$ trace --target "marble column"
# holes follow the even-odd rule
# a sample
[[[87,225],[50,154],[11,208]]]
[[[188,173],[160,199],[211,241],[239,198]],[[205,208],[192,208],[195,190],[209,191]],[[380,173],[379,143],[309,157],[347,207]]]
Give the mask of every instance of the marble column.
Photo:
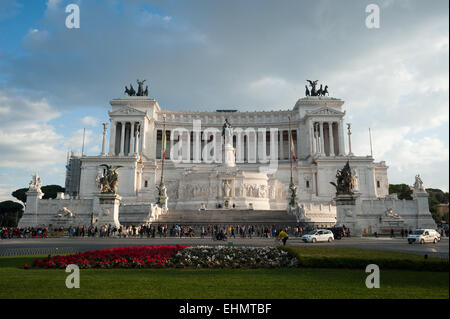
[[[348,125],[348,143],[349,151],[348,155],[351,156],[353,155],[352,151],[351,138],[351,125],[350,123],[346,124]]]
[[[144,133],[144,129],[142,121],[140,121],[139,124],[139,149],[140,159],[142,160],[143,149]]]
[[[134,139],[134,154],[135,156],[138,155],[138,141],[140,134],[139,136],[140,130],[140,126],[139,122],[138,122],[133,131]]]
[[[111,156],[117,155],[115,154],[116,136],[116,127],[117,123],[115,121],[111,120],[110,133],[109,153],[110,157]]]
[[[310,135],[310,154],[313,155],[314,155],[314,137],[315,139],[314,132],[314,125],[312,121],[310,119],[309,123]]]
[[[135,135],[134,137],[135,131],[135,122],[132,122],[130,126],[130,130],[129,147],[129,151],[128,156],[130,156],[134,155],[136,150],[135,141]],[[132,151],[132,145],[134,149]]]
[[[153,124],[153,128],[152,139],[153,143],[151,143],[152,151],[151,157],[155,159],[156,159],[158,158],[157,153],[160,151],[158,150],[157,149],[157,145],[158,141],[157,138],[158,134],[158,130],[155,124]],[[146,146],[145,139],[145,133],[144,131],[143,140],[143,145],[144,145],[142,150],[145,151]]]
[[[244,163],[244,152],[245,154],[244,145],[244,135],[242,130],[241,129],[237,135],[236,154],[236,162],[239,163]]]
[[[106,137],[107,127],[107,123],[103,123],[103,129],[104,127],[103,134],[102,147],[101,156],[106,156]]]
[[[283,135],[284,131],[282,130],[278,131],[280,132],[279,139],[280,139],[279,144],[280,142],[280,160],[284,160],[284,133]]]
[[[330,156],[335,156],[334,151],[334,145],[333,128],[333,122],[328,122],[329,134],[329,148]]]
[[[315,147],[314,154],[319,154],[319,136],[318,131],[319,133],[318,124],[319,126],[318,122],[315,122],[314,125],[314,129],[315,143]]]
[[[325,149],[324,136],[324,132],[323,125],[324,127],[324,122],[320,121],[322,122],[319,122],[320,128],[320,148],[321,146],[320,154],[323,156],[325,156]]]
[[[187,163],[190,162],[190,145],[191,147],[190,140],[190,131],[187,130],[182,132],[180,139],[182,147],[182,152],[181,150],[182,156],[182,161],[183,163]],[[162,136],[161,144],[164,140],[164,136]],[[162,159],[162,155],[161,153],[161,157]]]
[[[201,151],[202,153],[201,140],[200,121],[195,119],[193,127],[193,147],[192,151],[193,155],[193,163],[201,163]]]
[[[345,154],[345,148],[344,137],[344,133],[343,120],[341,119],[338,123],[338,128],[339,150],[339,156],[344,156]]]
[[[122,127],[121,128],[121,136],[120,147],[119,156],[124,156],[125,137],[125,130],[126,122],[121,122]]]

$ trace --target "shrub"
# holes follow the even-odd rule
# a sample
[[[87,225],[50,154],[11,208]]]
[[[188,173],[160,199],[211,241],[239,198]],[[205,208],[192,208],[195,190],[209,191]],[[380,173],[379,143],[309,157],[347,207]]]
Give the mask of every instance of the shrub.
[[[366,266],[370,264],[376,264],[382,269],[396,269],[422,271],[428,271],[449,272],[449,263],[448,259],[439,259],[435,258],[425,259],[412,258],[395,258],[375,257],[371,258],[351,256],[326,256],[325,254],[322,256],[302,255],[301,250],[296,247],[281,247],[281,249],[287,252],[292,256],[297,258],[299,267],[310,268],[336,268],[359,269],[365,269]]]

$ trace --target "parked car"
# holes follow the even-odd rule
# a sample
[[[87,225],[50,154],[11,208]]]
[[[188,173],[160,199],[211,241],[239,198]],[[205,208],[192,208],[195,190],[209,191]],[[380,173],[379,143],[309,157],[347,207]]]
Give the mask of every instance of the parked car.
[[[407,239],[409,244],[416,243],[418,243],[423,244],[428,242],[432,243],[436,243],[435,244],[439,242],[441,238],[440,234],[435,230],[431,229],[417,229],[412,232],[412,233],[408,235]]]
[[[313,242],[311,243],[320,242],[331,242],[334,240],[334,236],[332,231],[331,230],[323,229],[319,229],[310,232],[304,235],[303,235],[301,239],[305,242]]]
[[[343,237],[345,237],[345,232],[343,227],[331,227],[333,228],[328,228],[328,230],[332,231],[333,235],[334,235],[334,239],[340,240]]]

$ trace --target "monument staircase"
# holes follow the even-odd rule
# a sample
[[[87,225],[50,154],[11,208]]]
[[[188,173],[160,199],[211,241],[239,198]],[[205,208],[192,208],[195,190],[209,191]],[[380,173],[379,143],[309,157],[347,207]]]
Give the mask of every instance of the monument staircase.
[[[237,209],[219,209],[195,210],[175,210],[169,209],[168,213],[160,215],[157,219],[152,221],[153,224],[167,224],[190,225],[243,225],[247,224],[258,225],[285,225],[296,226],[296,217],[287,213],[285,210],[259,210]],[[121,224],[126,225],[139,225],[144,223],[150,217],[150,206],[147,204],[130,204],[121,206],[119,218]]]
[[[296,226],[296,218],[288,213],[284,210],[250,210],[228,209],[213,209],[211,210],[183,211],[178,210],[170,211],[166,214],[160,216],[154,223],[159,224],[197,225],[263,225]]]

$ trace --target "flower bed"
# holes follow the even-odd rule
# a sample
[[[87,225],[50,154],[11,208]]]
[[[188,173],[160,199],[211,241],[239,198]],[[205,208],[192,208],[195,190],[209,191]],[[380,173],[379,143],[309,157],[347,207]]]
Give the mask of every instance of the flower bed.
[[[173,267],[180,268],[185,267],[208,268],[268,268],[295,267],[299,264],[297,258],[282,250],[272,247],[257,248],[251,247],[192,247],[177,245],[175,246],[153,246],[125,247],[92,251],[70,255],[58,255],[35,260],[32,266],[35,268],[64,268],[70,264],[75,264],[82,268],[150,268]],[[25,269],[28,269],[28,265],[24,265]]]
[[[269,268],[292,267],[296,267],[298,263],[297,259],[285,251],[272,247],[254,248],[256,247],[228,247],[221,246],[217,247],[191,247],[179,251],[167,260],[166,267],[185,267],[208,268]]]
[[[69,255],[58,255],[41,259],[35,259],[32,267],[39,268],[64,268],[70,264],[75,264],[82,268],[152,268],[163,267],[166,262],[174,253],[187,247],[179,245],[171,246],[160,245],[162,246],[150,246],[124,247],[91,251]]]

